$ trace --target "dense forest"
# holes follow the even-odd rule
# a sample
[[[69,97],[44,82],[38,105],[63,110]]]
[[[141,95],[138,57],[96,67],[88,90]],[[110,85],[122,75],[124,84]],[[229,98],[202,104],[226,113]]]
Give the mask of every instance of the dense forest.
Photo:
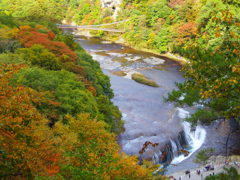
[[[101,71],[100,66],[80,45],[76,43],[71,35],[65,34],[55,26],[64,19],[79,24],[97,24],[113,22],[113,9],[102,9],[100,0],[79,0],[1,0],[0,5],[0,138],[0,179],[114,179],[118,180],[149,179],[164,179],[164,177],[151,174],[157,167],[147,163],[140,166],[135,156],[128,156],[121,152],[116,137],[124,129],[120,111],[111,101],[114,95],[110,87],[109,78]],[[179,90],[172,91],[166,100],[175,101],[180,105],[186,104],[190,106],[196,103],[202,104],[205,108],[197,111],[188,120],[196,124],[199,119],[206,124],[218,118],[235,119],[239,121],[240,103],[240,18],[239,10],[240,4],[238,0],[123,0],[117,20],[129,20],[124,23],[125,32],[121,36],[128,45],[138,48],[147,49],[160,53],[172,52],[188,58],[188,62],[183,68],[186,80],[184,84],[178,84]],[[99,37],[115,39],[120,36],[100,31],[93,33]]]
[[[110,101],[113,96],[108,77],[102,73],[99,64],[76,43],[71,35],[65,34],[56,28],[55,24],[63,17],[59,15],[62,5],[53,1],[18,1],[14,2],[3,1],[1,7],[5,9],[0,15],[0,103],[0,178],[7,179],[153,179],[150,169],[137,165],[137,157],[129,157],[121,153],[116,137],[122,130],[121,114],[117,107]]]

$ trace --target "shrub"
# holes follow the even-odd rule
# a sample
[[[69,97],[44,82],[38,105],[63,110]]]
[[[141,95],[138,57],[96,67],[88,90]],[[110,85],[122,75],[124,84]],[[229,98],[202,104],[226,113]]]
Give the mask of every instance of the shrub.
[[[61,68],[60,63],[57,57],[52,53],[47,50],[47,49],[40,45],[34,45],[30,48],[21,48],[17,50],[17,53],[20,54],[25,61],[26,62],[31,64],[32,65],[36,65],[40,67],[42,67],[49,70],[60,70]]]
[[[155,39],[154,41],[156,49],[158,49],[160,53],[168,51],[168,44],[170,41],[170,35],[169,31],[167,27],[164,27],[160,29],[158,34],[157,35],[156,37],[155,35]]]
[[[17,20],[13,18],[13,17],[2,12],[0,12],[0,24],[7,25],[5,26],[11,27],[15,27],[17,25],[16,21]]]
[[[211,155],[214,151],[214,149],[212,148],[207,148],[209,149],[205,149],[198,152],[195,159],[194,158],[194,162],[201,164],[205,164]]]
[[[188,118],[185,120],[190,122],[194,125],[196,125],[198,121],[202,122],[204,124],[210,124],[212,121],[217,119],[218,118],[217,113],[214,112],[209,110],[204,109],[200,109],[198,110]]]
[[[83,50],[83,48],[76,42],[71,34],[58,33],[55,38],[54,40],[56,41],[60,41],[65,43],[67,46],[73,50]]]
[[[21,45],[18,41],[14,40],[0,40],[0,53],[4,53],[15,52],[16,49],[21,47]]]
[[[174,90],[169,93],[168,92],[168,97],[164,100],[172,102],[177,101],[178,101],[180,97],[181,97],[183,93],[180,91],[174,89]]]
[[[109,127],[111,131],[117,133],[117,134],[121,133],[123,129],[123,122],[121,121],[122,115],[121,117],[121,113],[118,108],[118,107],[113,105],[109,98],[106,96],[102,95],[98,97],[97,96],[97,100],[99,112],[103,114],[103,120],[111,127]]]
[[[25,63],[24,59],[20,56],[18,54],[10,53],[2,53],[4,54],[0,54],[0,64],[21,64]]]

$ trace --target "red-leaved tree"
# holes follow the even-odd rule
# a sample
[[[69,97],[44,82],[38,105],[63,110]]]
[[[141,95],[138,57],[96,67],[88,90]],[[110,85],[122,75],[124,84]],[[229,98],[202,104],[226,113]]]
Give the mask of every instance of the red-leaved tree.
[[[65,62],[70,61],[75,62],[77,58],[77,54],[70,49],[65,43],[57,41],[53,41],[55,35],[54,33],[50,31],[47,33],[46,34],[38,32],[37,29],[33,28],[29,28],[23,27],[25,28],[20,27],[20,31],[17,33],[16,37],[24,46],[28,48],[33,46],[35,44],[39,44],[43,46],[47,49],[53,53],[58,57],[59,57],[62,62]]]

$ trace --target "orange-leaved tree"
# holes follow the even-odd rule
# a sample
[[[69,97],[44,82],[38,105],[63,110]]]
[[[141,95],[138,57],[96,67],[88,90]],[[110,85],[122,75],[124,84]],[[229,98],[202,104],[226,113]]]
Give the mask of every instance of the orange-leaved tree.
[[[61,151],[57,150],[58,145],[60,144],[60,140],[54,137],[54,131],[51,131],[48,126],[48,120],[43,117],[33,105],[43,102],[43,94],[35,91],[29,88],[18,85],[13,85],[10,81],[14,73],[16,73],[22,66],[10,65],[12,66],[2,65],[0,68],[0,167],[0,178],[5,178],[9,179],[16,178],[30,178],[34,176],[47,176],[56,174],[59,170],[58,164],[60,163],[61,155]]]
[[[69,146],[66,143],[66,146],[71,148],[67,150],[66,154],[69,160],[61,169],[61,175],[66,179],[104,179],[108,180],[113,179],[136,179],[141,180],[153,179],[155,178],[151,174],[151,170],[140,166],[137,163],[137,157],[130,157],[120,152],[120,148],[116,141],[115,135],[110,133],[105,130],[106,124],[102,121],[98,121],[91,118],[89,114],[80,114],[77,118],[67,117],[68,121],[66,125],[63,125],[59,122],[56,123],[54,128],[57,128],[60,133],[59,134],[63,139],[67,139]],[[164,179],[160,175],[155,177],[159,179]],[[76,135],[65,136],[70,133],[74,134]],[[69,137],[73,137],[70,140]]]
[[[35,44],[39,44],[43,46],[58,57],[64,62],[68,61],[75,62],[77,58],[77,54],[70,49],[65,43],[57,41],[53,41],[53,39],[55,36],[55,35],[52,31],[46,30],[42,28],[40,29],[36,28],[32,28],[29,26],[20,26],[17,34],[16,37],[24,46],[25,47],[31,47]],[[40,26],[35,26],[38,27]]]

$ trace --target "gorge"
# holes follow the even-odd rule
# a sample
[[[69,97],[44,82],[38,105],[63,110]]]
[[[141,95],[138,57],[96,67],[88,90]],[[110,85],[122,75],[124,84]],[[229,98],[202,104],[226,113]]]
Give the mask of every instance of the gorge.
[[[91,54],[95,60],[99,62],[105,74],[110,76],[111,83],[115,96],[113,100],[114,104],[118,106],[123,114],[124,126],[124,131],[119,137],[119,142],[122,147],[122,151],[130,155],[138,155],[140,159],[146,159],[151,160],[157,164],[159,163],[167,165],[171,163],[177,164],[189,156],[199,148],[204,141],[206,134],[205,130],[199,125],[192,133],[190,125],[182,120],[189,116],[189,112],[181,108],[177,108],[171,103],[164,102],[164,98],[175,86],[175,82],[183,82],[184,80],[180,71],[180,65],[176,62],[166,58],[135,50],[131,48],[118,44],[94,38],[81,37],[76,39],[81,45],[81,46]],[[161,86],[157,88],[137,83],[131,79],[131,75],[136,72],[140,72],[156,82]],[[153,147],[150,145],[146,147],[144,152],[140,153],[145,142],[150,142],[157,145]],[[180,151],[186,149],[191,153],[184,156]],[[115,72],[122,71],[125,76],[115,76]]]
[[[0,179],[57,180],[163,180],[168,179],[193,180],[214,180],[222,178],[229,180],[238,180],[240,176],[240,117],[240,40],[240,20],[239,13],[240,3],[236,0],[66,0],[62,1],[56,0],[1,0],[0,6]]]

